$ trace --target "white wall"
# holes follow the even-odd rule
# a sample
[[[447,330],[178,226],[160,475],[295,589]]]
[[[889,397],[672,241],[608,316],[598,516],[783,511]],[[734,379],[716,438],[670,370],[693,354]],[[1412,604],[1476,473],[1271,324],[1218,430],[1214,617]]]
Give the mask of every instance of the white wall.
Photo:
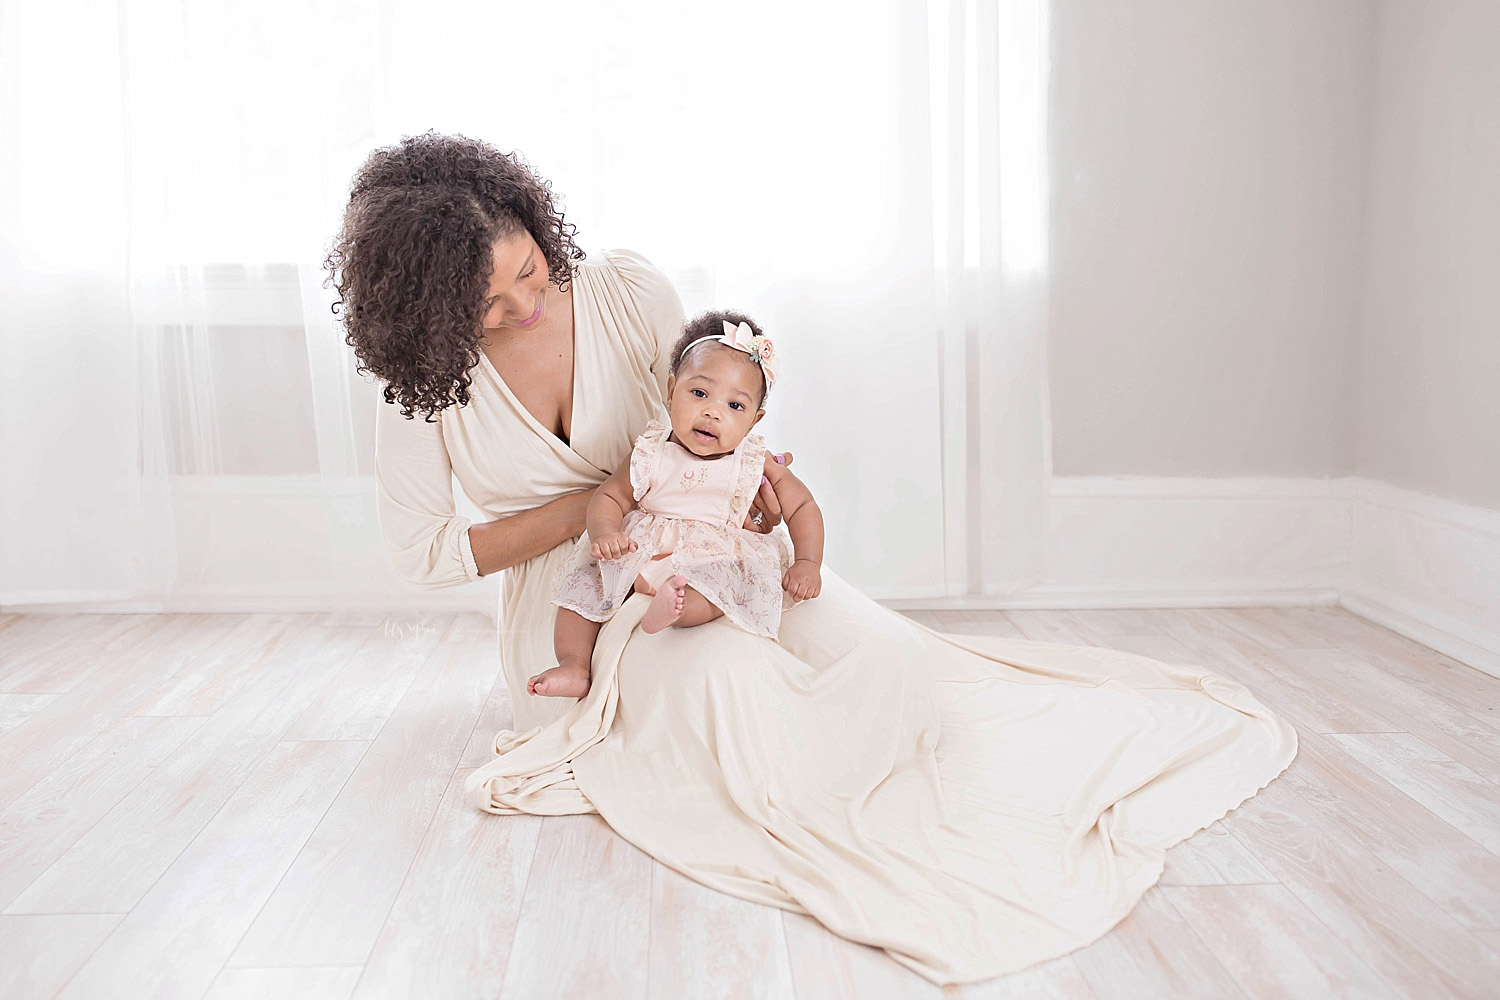
[[[1344,475],[1353,472],[1355,313],[1374,34],[1369,0],[1056,0],[1052,18],[1052,321],[1049,340],[1055,472],[1062,475]]]
[[[1500,677],[1500,3],[1493,0],[1237,0],[1054,0],[1052,89],[1052,322],[1049,341],[1054,455],[1046,579],[1016,600],[1038,606],[1295,602],[1331,600]]]
[[[1359,352],[1357,469],[1360,475],[1444,498],[1500,510],[1500,3],[1484,0],[1415,3],[1387,0],[1378,4],[1374,120],[1368,199],[1368,228]]]

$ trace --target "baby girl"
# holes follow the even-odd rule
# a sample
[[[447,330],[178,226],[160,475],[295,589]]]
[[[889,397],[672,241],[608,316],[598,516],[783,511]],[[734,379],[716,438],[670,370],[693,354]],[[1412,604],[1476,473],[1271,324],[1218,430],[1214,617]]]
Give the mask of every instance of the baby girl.
[[[773,344],[747,316],[713,311],[689,321],[674,350],[667,389],[670,428],[653,420],[636,440],[630,459],[597,489],[587,510],[587,536],[580,540],[558,590],[554,642],[558,665],[531,677],[527,691],[538,696],[583,697],[590,688],[592,651],[600,629],[634,590],[653,598],[640,625],[644,632],[699,625],[722,616],[749,633],[776,638],[783,606],[819,595],[824,534],[821,513],[806,486],[769,455],[760,436],[749,432],[764,415],[763,402],[777,375]],[[769,481],[785,517],[790,538],[748,530],[742,526],[764,476]]]

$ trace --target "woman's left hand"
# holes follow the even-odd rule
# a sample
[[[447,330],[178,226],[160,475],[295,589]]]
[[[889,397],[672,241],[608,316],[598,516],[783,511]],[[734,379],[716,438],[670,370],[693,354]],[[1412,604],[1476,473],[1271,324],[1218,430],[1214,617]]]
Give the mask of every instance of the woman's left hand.
[[[760,486],[743,526],[747,530],[769,533],[783,521],[781,506],[769,481],[763,475]],[[775,455],[776,462],[787,467],[792,463],[793,457],[790,452]]]

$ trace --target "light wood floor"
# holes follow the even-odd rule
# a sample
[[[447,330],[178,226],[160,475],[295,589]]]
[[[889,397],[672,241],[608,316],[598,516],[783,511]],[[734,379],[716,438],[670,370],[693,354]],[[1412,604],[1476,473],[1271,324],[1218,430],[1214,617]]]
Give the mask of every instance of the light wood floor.
[[[841,941],[810,920],[716,894],[664,868],[616,836],[598,817],[492,817],[472,809],[459,793],[510,713],[488,622],[474,615],[394,619],[347,616],[0,616],[0,997],[423,998],[846,998],[1389,997],[1500,997],[1500,682],[1335,608],[1230,610],[913,613],[934,628],[1112,647],[1208,668],[1242,682],[1298,728],[1302,750],[1287,774],[1223,821],[1170,852],[1163,882],[1107,937],[1066,957],[1002,980],[942,992],[873,950]]]

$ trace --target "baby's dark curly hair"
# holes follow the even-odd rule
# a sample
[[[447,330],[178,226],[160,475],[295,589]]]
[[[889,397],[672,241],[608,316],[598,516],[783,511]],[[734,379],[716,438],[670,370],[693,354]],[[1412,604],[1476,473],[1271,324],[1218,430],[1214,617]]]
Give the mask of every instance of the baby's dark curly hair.
[[[764,336],[762,329],[753,319],[740,312],[723,310],[707,311],[691,319],[685,324],[682,334],[674,346],[671,357],[670,374],[676,377],[681,366],[685,350],[693,342],[703,337],[719,336],[724,333],[723,324],[727,322],[736,326],[740,323],[747,323],[755,336]],[[761,389],[758,408],[763,407],[768,389],[764,373],[759,364],[746,356],[746,362],[755,366],[760,376]]]
[[[555,206],[550,183],[538,176],[520,156],[463,136],[429,132],[374,151],[354,177],[342,225],[324,266],[339,297],[334,306],[358,359],[358,370],[383,379],[385,402],[398,404],[409,419],[419,412],[429,421],[448,405],[469,403],[470,369],[479,362],[484,304],[492,269],[492,247],[500,238],[527,230],[543,252],[551,281],[566,291],[576,262],[585,257],[574,241],[575,228]]]

